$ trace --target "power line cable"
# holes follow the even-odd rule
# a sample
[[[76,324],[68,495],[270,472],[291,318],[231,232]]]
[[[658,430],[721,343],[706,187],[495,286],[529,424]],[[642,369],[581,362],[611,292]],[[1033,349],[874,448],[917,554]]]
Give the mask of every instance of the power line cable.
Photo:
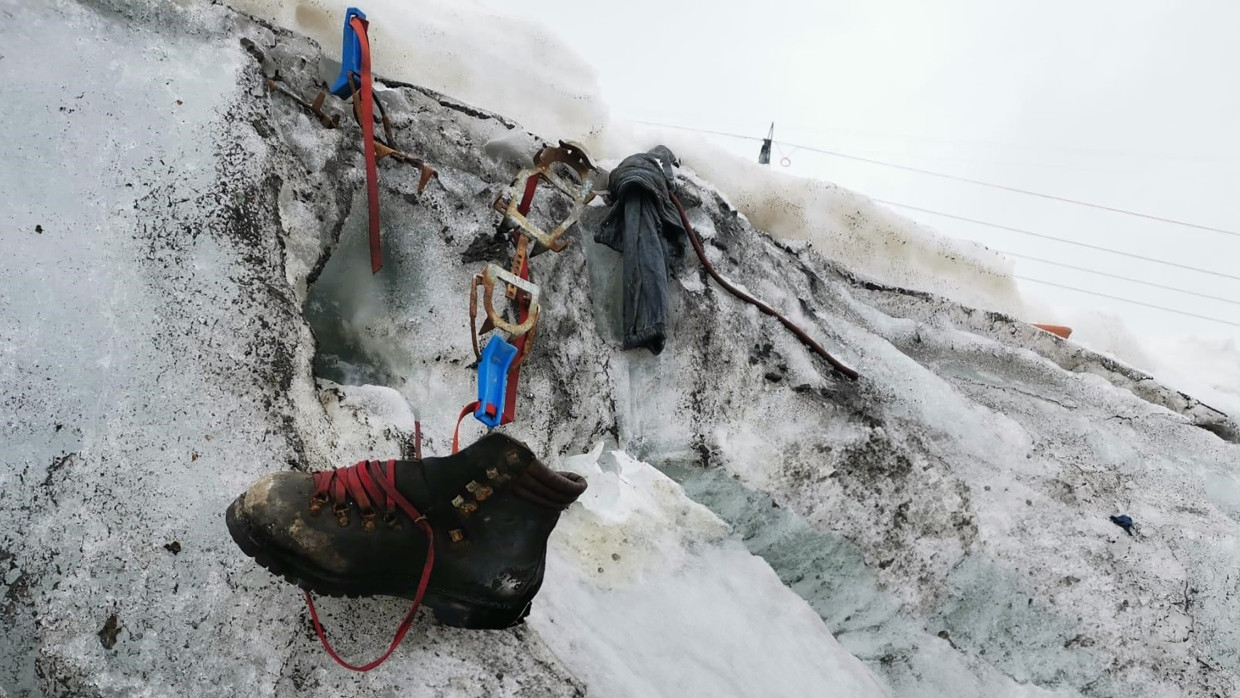
[[[995,251],[1007,256],[1039,262],[1116,279],[1191,295],[1212,300],[1240,306],[1240,301],[1230,299],[1176,287],[1156,283],[1140,279],[1054,261],[1017,253],[996,249]]]
[[[1113,207],[1002,185],[932,171],[883,161],[805,146],[800,146],[804,149],[847,159],[875,164],[952,180],[959,181],[1032,196],[1089,207],[1093,208],[1161,222],[1233,236],[1240,237],[1240,233],[1223,229],[1153,215],[1130,211]]]
[[[791,147],[843,158],[1024,194],[1172,224],[1240,237],[1237,232],[1051,195],[877,160],[804,145],[782,142]],[[900,203],[875,199],[876,202],[1041,238],[1229,279],[1240,280],[1240,276],[1236,276],[1056,237]],[[1016,275],[1017,279],[1059,288],[1231,326],[1240,327],[1239,323],[1199,314],[1034,278]],[[1240,304],[1231,300],[1098,271],[1011,253],[1003,253],[1065,267],[1222,301],[1227,303]],[[654,122],[638,121],[637,123],[756,141],[763,139],[741,134],[678,126]]]
[[[1096,296],[1160,310],[1176,314],[1202,319],[1236,327],[1240,327],[1240,323],[1230,321],[1166,307],[1084,289],[1034,278],[1016,275],[1014,278]]]
[[[807,130],[837,132],[883,141],[930,142],[1000,149],[1029,151],[1041,153],[1051,151],[1100,157],[1113,157],[1148,160],[1154,159],[1175,160],[1233,165],[1240,164],[1240,158],[1214,155],[1175,153],[1143,152],[1128,150],[1113,150],[1047,143],[1037,143],[982,139],[955,138],[938,136],[892,133],[818,124],[810,127],[802,123],[792,123],[782,122],[784,126],[803,131]],[[637,122],[651,124],[654,122]]]
[[[640,120],[634,120],[632,123],[669,128],[680,130],[696,132],[723,136],[747,140],[759,141],[763,138],[728,132],[667,124],[656,122]]]
[[[1173,219],[1039,192],[913,167],[806,145],[782,142],[784,145],[831,156],[962,182],[1092,208],[1175,225],[1232,236],[1240,237],[1240,232]],[[746,135],[643,121],[637,123],[757,141],[762,139]]]
[[[1233,280],[1240,280],[1239,276],[1224,273],[1163,260],[1058,237],[957,215],[881,199],[872,199],[878,203],[921,212],[1031,236],[1104,252],[1115,254],[1140,260]]]
[[[1040,163],[1001,161],[962,157],[937,155],[925,156],[914,153],[913,157],[917,157],[938,160],[965,162],[973,164],[1002,165],[1017,167],[1028,167],[1053,168],[1060,171],[1065,170],[1095,172],[1106,172],[1115,170],[1088,168],[1071,167],[1052,163]],[[676,129],[722,136],[751,141],[765,141],[765,139],[746,135],[705,129],[692,128],[641,120],[633,120],[633,123]],[[776,146],[787,145],[795,151],[798,146],[782,141],[774,141],[772,135],[772,140]],[[877,154],[888,154],[883,151]]]

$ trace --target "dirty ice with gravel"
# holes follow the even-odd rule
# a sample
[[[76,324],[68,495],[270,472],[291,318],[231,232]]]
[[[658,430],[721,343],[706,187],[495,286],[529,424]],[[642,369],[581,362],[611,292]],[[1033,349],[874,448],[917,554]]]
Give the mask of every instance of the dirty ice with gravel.
[[[335,70],[343,3],[236,1],[233,6],[166,0],[2,0],[6,94],[0,274],[0,695],[851,696],[1223,696],[1240,694],[1240,431],[1220,380],[1183,393],[1122,360],[1036,330],[1002,256],[946,238],[835,185],[779,177],[678,135],[641,133],[608,120],[587,68],[531,23],[498,17],[470,1],[369,3],[382,99],[401,147],[434,165],[440,178],[419,196],[415,170],[381,164],[385,269],[369,274],[361,139],[343,101],[327,100],[343,127],[329,131],[288,97],[264,89],[267,76],[310,98]],[[425,611],[388,664],[363,676],[339,670],[318,647],[297,591],[242,556],[225,533],[224,507],[271,469],[319,469],[412,453],[412,421],[420,419],[429,453],[446,454],[456,413],[475,391],[466,306],[470,277],[487,262],[507,263],[491,203],[543,142],[583,141],[605,166],[662,138],[682,157],[681,195],[717,269],[777,307],[863,376],[843,381],[773,321],[722,292],[691,256],[674,270],[668,346],[661,356],[619,350],[620,255],[592,241],[605,208],[591,206],[565,251],[532,260],[545,301],[536,344],[523,371],[517,422],[505,428],[556,467],[584,474],[591,487],[552,534],[546,581],[525,624],[502,632],[442,627]],[[367,659],[384,648],[405,606],[402,600],[323,600],[325,619],[346,658]],[[545,221],[563,213],[563,201],[540,194],[533,214]],[[1200,356],[1223,363],[1233,348],[1221,344]],[[1132,536],[1109,520],[1120,513],[1134,518]]]

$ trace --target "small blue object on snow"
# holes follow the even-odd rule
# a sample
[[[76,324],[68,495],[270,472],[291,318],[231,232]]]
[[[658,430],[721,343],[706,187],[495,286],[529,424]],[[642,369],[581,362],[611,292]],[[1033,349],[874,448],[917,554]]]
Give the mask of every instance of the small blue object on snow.
[[[1128,535],[1133,536],[1132,530],[1134,523],[1130,516],[1126,515],[1114,515],[1109,517],[1113,523],[1123,528]]]
[[[363,20],[367,19],[365,13],[354,7],[349,7],[344,20],[343,39],[341,55],[341,73],[331,88],[332,95],[342,98],[352,97],[353,89],[349,79],[349,73],[360,76],[362,72],[361,65],[361,47],[360,40],[351,25],[351,19],[355,16]]]
[[[497,334],[492,336],[482,353],[481,359],[478,365],[478,407],[474,413],[475,418],[491,429],[499,426],[505,406],[506,388],[509,370],[518,351],[516,347]]]

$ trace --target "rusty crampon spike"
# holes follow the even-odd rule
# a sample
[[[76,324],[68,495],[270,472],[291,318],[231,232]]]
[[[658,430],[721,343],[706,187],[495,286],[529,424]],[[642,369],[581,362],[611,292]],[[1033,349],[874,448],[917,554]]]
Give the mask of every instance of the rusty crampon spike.
[[[376,140],[375,145],[377,161],[389,157],[397,161],[420,168],[420,176],[416,194],[421,194],[430,181],[438,177],[438,173],[422,160],[395,148],[395,139],[394,130],[377,92],[372,95],[373,102],[379,110],[380,121],[384,131],[386,143]],[[359,87],[355,84],[353,74],[348,76],[350,86],[353,91],[353,108],[355,119],[360,120],[360,113],[357,98],[360,92]]]
[[[322,109],[327,92],[321,91],[313,102],[308,102],[285,85],[273,79],[267,78],[266,83],[269,90],[279,92],[287,96],[316,116],[323,126],[330,129],[338,128],[339,123],[339,115],[329,115]]]

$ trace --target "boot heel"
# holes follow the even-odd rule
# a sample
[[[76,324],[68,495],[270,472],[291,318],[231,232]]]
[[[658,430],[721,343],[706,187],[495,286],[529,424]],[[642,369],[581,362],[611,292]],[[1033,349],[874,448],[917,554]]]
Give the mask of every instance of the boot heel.
[[[472,629],[504,629],[522,622],[530,613],[531,602],[527,602],[520,608],[496,608],[474,604],[458,599],[444,596],[429,590],[424,599],[424,605],[431,608],[438,621],[448,626]]]

